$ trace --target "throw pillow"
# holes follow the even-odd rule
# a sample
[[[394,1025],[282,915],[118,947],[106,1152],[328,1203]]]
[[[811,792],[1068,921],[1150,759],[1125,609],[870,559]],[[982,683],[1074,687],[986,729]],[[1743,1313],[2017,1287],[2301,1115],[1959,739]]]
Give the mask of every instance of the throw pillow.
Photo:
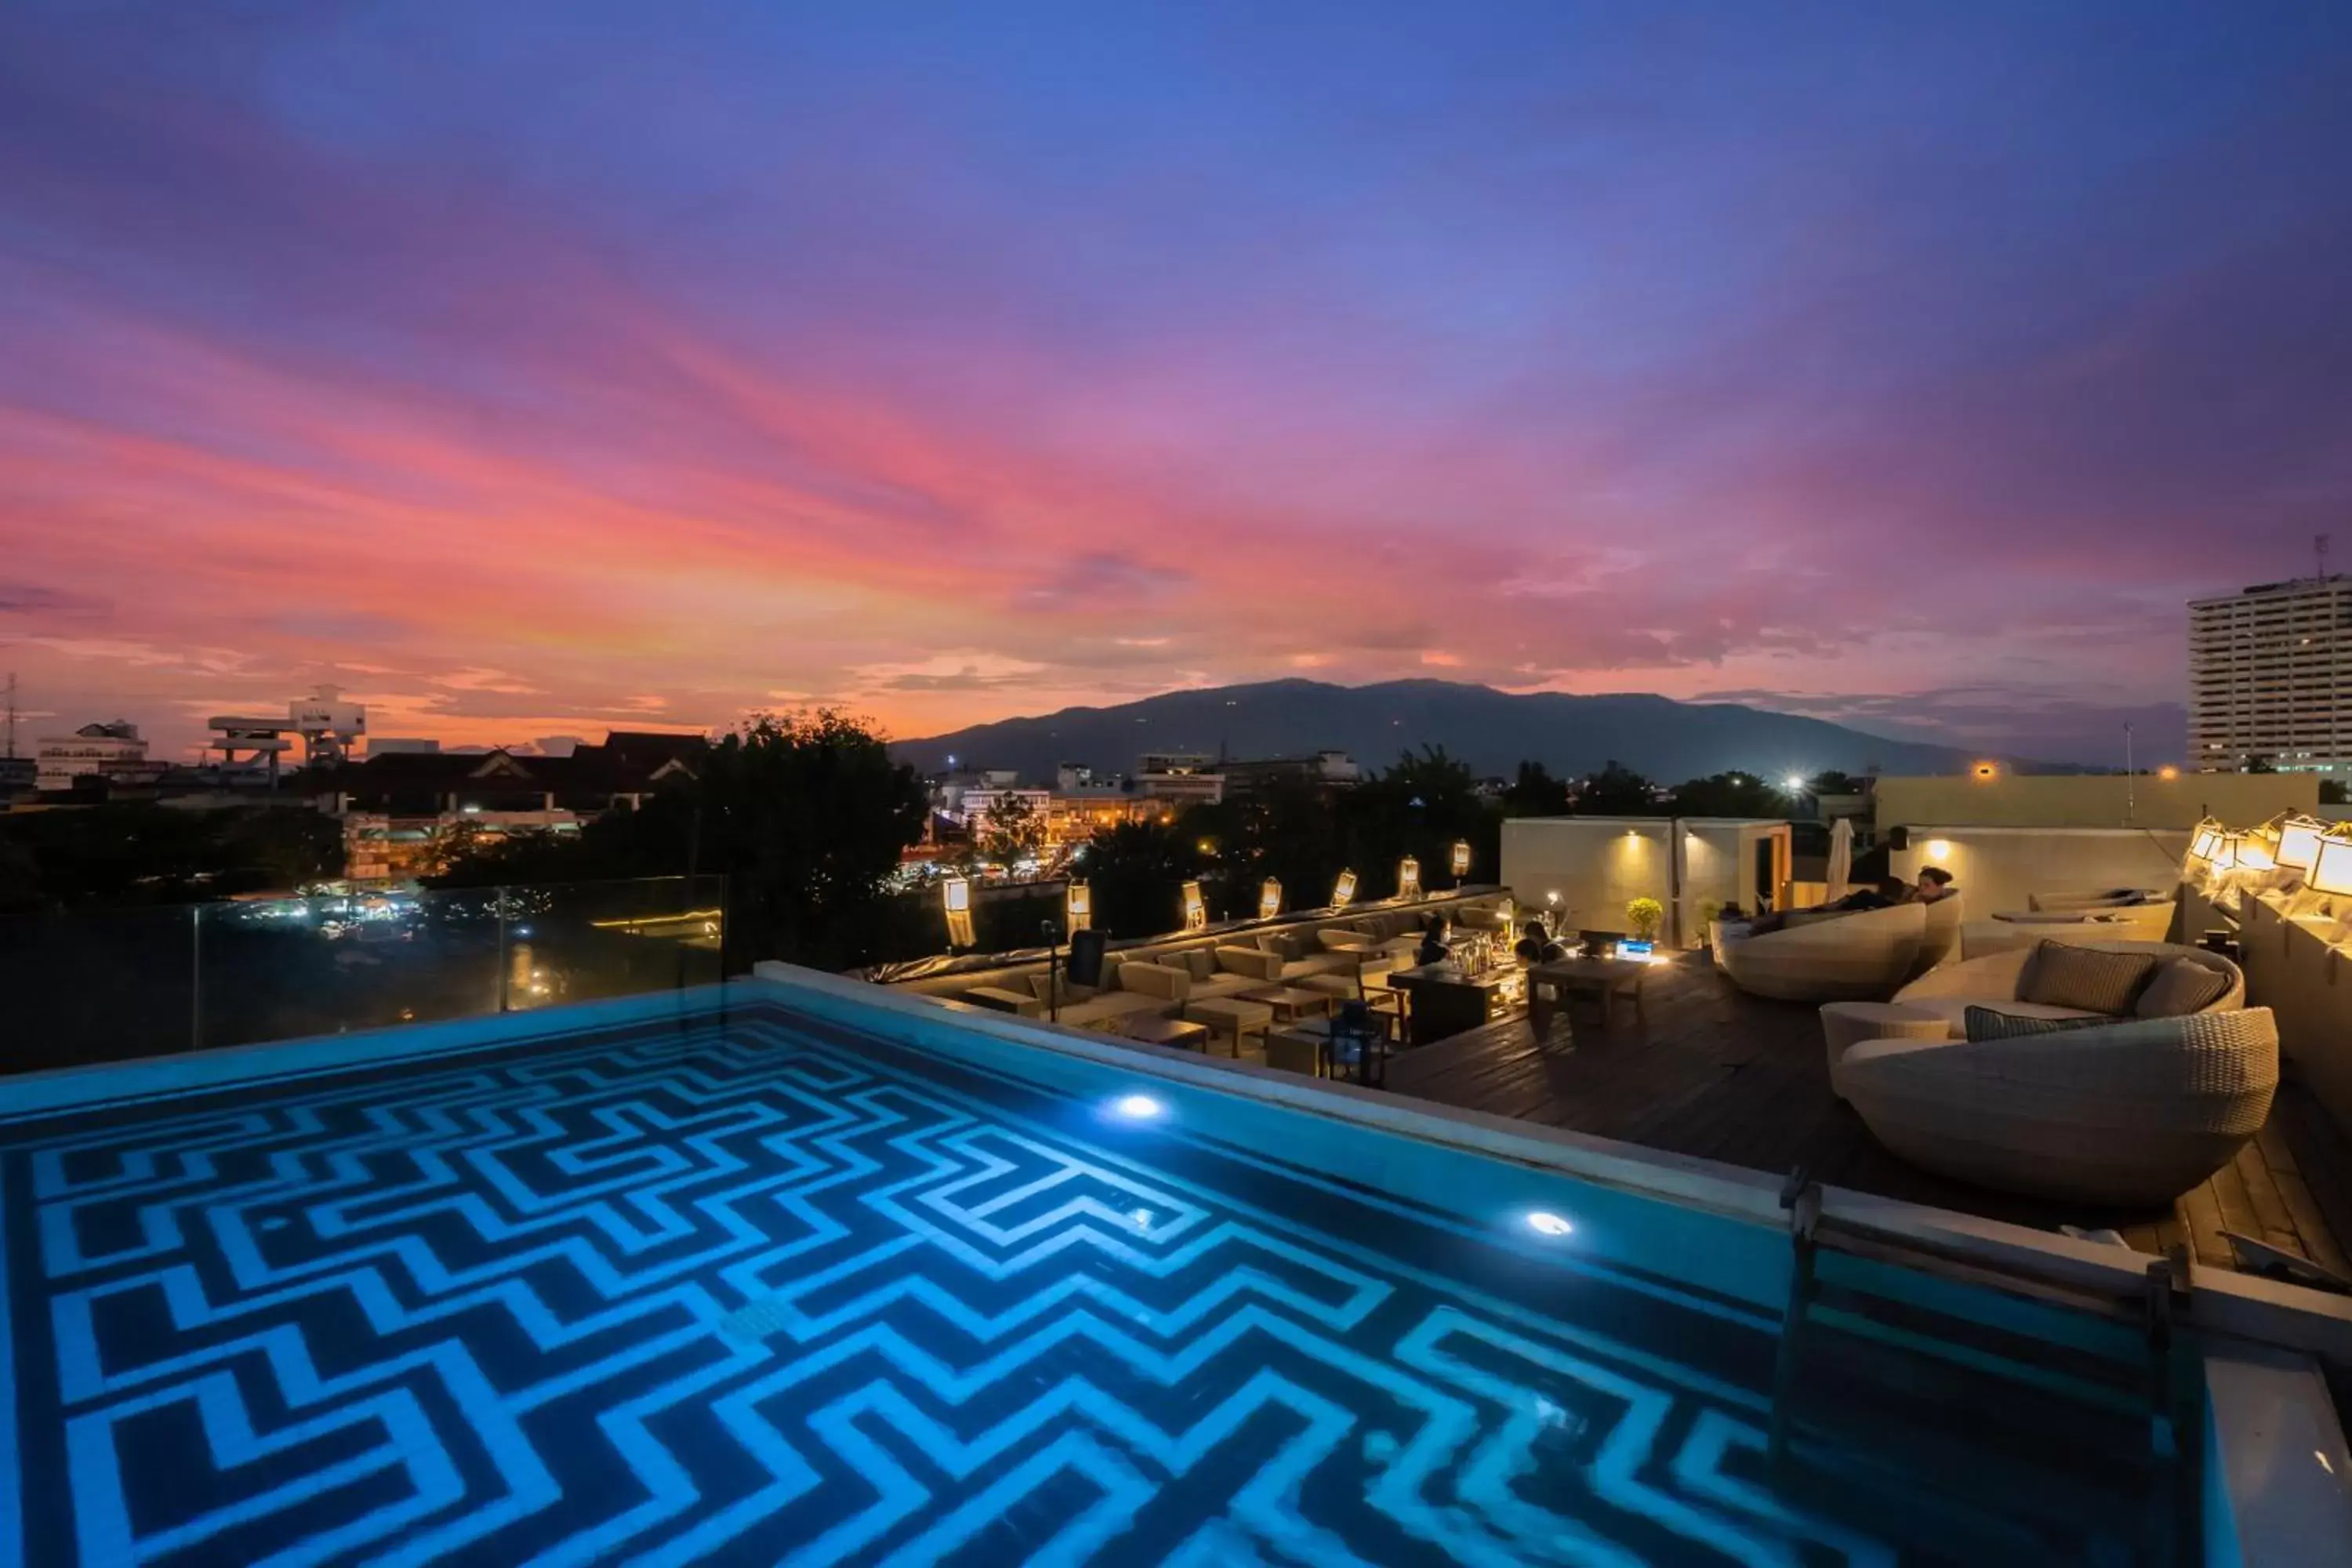
[[[2002,1013],[1993,1008],[1971,1005],[1964,1012],[1964,1037],[1970,1042],[2012,1038],[2071,1031],[2089,1026],[2104,1026],[2113,1021],[2104,1016],[2072,1018],[2039,1018]]]
[[[2231,979],[2224,973],[2184,956],[2163,964],[2140,994],[2134,1009],[2138,1017],[2163,1017],[2185,1016],[2200,1012],[2219,999],[2230,988]]]
[[[2118,1016],[2130,1013],[2138,994],[2158,968],[2159,960],[2149,954],[2100,951],[2044,940],[2037,945],[2022,973],[2018,1000]]]
[[[1213,977],[1217,972],[1217,963],[1213,952],[1206,947],[1184,951],[1180,956],[1182,963],[1195,980],[1206,980]]]

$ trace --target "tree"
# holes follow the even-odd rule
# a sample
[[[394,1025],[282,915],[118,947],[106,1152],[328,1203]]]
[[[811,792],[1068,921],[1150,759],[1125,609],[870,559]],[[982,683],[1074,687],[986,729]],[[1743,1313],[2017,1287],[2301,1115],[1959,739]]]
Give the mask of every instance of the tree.
[[[1672,792],[1672,811],[1676,816],[1696,816],[1781,818],[1789,816],[1795,803],[1787,793],[1751,775],[1739,773],[1723,773],[1683,783]]]
[[[1202,861],[1196,838],[1183,824],[1128,821],[1097,831],[1087,842],[1072,869],[1086,879],[1093,900],[1093,923],[1111,937],[1127,938],[1156,935],[1174,930],[1180,922],[1181,882],[1200,873]]]
[[[726,972],[736,973],[756,960],[778,958],[838,970],[885,957],[897,922],[885,889],[903,849],[919,840],[928,809],[926,792],[910,766],[891,763],[881,738],[862,723],[830,709],[797,715],[757,714],[703,754],[696,778],[662,790],[637,810],[610,813],[592,823],[572,841],[507,841],[453,863],[436,885],[477,886],[523,879],[514,873],[528,868],[531,880],[576,880],[717,872],[727,878]]]
[[[2273,763],[2267,755],[2257,753],[2247,756],[2242,771],[2247,773],[2261,774],[2275,773],[2277,770]]]
[[[1500,817],[1477,794],[1472,770],[1441,747],[1424,747],[1419,753],[1404,752],[1396,764],[1357,788],[1349,801],[1349,849],[1372,897],[1394,892],[1398,863],[1408,854],[1420,861],[1423,889],[1435,890],[1449,884],[1451,847],[1461,840],[1471,843],[1474,867],[1484,867],[1491,877],[1499,857]]]
[[[1815,795],[1857,795],[1864,792],[1863,782],[1853,775],[1832,768],[1817,773],[1807,783],[1807,791]]]
[[[1006,867],[1036,854],[1045,843],[1045,823],[1028,796],[1007,791],[998,796],[986,815],[978,841],[980,858]]]
[[[1571,808],[1570,793],[1566,782],[1554,777],[1540,762],[1523,760],[1518,763],[1515,779],[1503,794],[1504,814],[1512,816],[1551,816],[1567,815]]]
[[[42,909],[181,903],[248,892],[285,890],[341,875],[344,858],[341,826],[332,817],[296,805],[264,805],[198,812],[148,803],[129,803],[81,809],[12,814],[0,820],[0,908]]]
[[[1577,797],[1574,809],[1581,816],[1660,816],[1660,808],[1652,781],[1611,758],[1600,773],[1588,779]]]
[[[2352,791],[2348,791],[2345,782],[2333,779],[2322,779],[2318,786],[2318,800],[2320,804],[2341,805],[2352,801]]]

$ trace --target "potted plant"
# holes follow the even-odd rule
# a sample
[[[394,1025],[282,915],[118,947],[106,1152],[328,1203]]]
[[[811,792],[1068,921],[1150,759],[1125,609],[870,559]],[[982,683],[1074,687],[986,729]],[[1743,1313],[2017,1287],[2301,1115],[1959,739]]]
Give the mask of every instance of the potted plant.
[[[1626,907],[1626,916],[1636,940],[1646,942],[1654,942],[1663,921],[1664,908],[1659,900],[1647,897],[1640,897],[1630,900]]]

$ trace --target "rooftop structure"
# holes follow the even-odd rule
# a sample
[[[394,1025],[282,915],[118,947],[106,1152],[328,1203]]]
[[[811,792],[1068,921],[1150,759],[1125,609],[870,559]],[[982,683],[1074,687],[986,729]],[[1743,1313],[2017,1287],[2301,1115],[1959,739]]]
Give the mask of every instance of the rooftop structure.
[[[125,720],[85,724],[68,735],[44,737],[37,743],[36,787],[44,792],[70,790],[79,778],[131,779],[161,771],[162,763],[149,764],[146,743],[136,725]]]
[[[24,1037],[99,1065],[18,1079],[0,1112],[0,1366],[14,1392],[0,1506],[28,1562],[72,1561],[93,1540],[135,1561],[169,1542],[227,1542],[236,1559],[372,1554],[760,1556],[822,1542],[860,1558],[1275,1561],[1299,1541],[1345,1540],[1365,1560],[1539,1557],[1570,1538],[1621,1556],[2195,1562],[2205,1541],[2289,1538],[2310,1563],[2349,1538],[2344,1437],[2318,1368],[2352,1366],[2351,1316],[2319,1294],[2230,1273],[2236,1223],[2326,1257],[2339,1233],[2316,1195],[2342,1148],[2298,1120],[2165,1216],[2006,1204],[1891,1162],[1831,1097],[1811,1012],[1731,995],[1699,963],[1662,967],[1637,1025],[1565,1013],[1539,1033],[1517,1017],[1396,1055],[1379,1088],[975,1009],[772,963],[720,984],[712,928],[725,898],[668,887],[608,909],[552,888],[369,899],[209,907],[153,953],[101,1016],[68,961],[92,944],[0,950],[0,986],[53,990],[76,1037]],[[1492,892],[1294,922],[1328,958],[1316,972],[1360,984],[1391,938],[1337,927],[1478,903]],[[2059,1219],[2116,1224],[2144,1247],[2174,1240],[2215,1268],[2151,1276],[2147,1253],[2056,1235]],[[1122,973],[1246,952],[1227,931],[1127,952]],[[189,1466],[231,1474],[289,1419],[303,1432],[243,1491],[188,1485]],[[1654,1450],[1635,1491],[1595,1487],[1591,1455]],[[177,1003],[191,1050],[132,1037],[154,1002]],[[332,1026],[276,1037],[277,998]],[[1199,1016],[1235,1018],[1247,993],[1218,993]],[[222,1345],[268,1344],[225,1376]],[[1842,1184],[1790,1184],[1790,1158]],[[82,1484],[40,1484],[59,1453]],[[193,989],[163,979],[226,962]],[[939,1463],[981,1442],[987,1464]]]

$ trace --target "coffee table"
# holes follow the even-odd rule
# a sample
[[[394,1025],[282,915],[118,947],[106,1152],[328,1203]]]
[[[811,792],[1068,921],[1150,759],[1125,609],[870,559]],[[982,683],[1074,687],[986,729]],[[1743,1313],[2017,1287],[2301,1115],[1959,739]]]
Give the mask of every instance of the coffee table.
[[[1232,1054],[1238,1058],[1244,1035],[1265,1032],[1273,1020],[1273,1008],[1261,1002],[1246,1001],[1236,995],[1186,1002],[1183,1010],[1190,1018],[1207,1024],[1212,1033],[1225,1032],[1232,1036]]]
[[[1548,985],[1566,995],[1580,992],[1596,993],[1600,1000],[1603,1025],[1607,1024],[1610,1000],[1619,994],[1632,999],[1638,1023],[1646,1026],[1641,989],[1643,980],[1669,961],[1659,957],[1647,962],[1619,958],[1570,957],[1531,965],[1527,970],[1529,1016],[1539,1041],[1548,1034],[1551,1010],[1542,998],[1542,989]]]
[[[1151,1044],[1199,1050],[1205,1054],[1210,1037],[1208,1026],[1201,1023],[1146,1014],[1128,1019],[1123,1032],[1128,1038]]]
[[[1272,985],[1238,993],[1241,999],[1266,1004],[1272,1008],[1276,1023],[1286,1023],[1308,1015],[1329,1012],[1338,998],[1328,990],[1284,985]]]

